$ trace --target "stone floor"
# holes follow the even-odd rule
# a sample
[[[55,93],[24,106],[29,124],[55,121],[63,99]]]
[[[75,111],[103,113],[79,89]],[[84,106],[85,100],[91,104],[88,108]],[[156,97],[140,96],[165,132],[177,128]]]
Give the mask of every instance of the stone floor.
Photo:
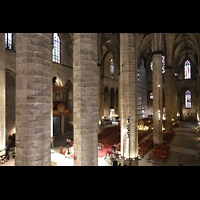
[[[149,162],[147,158],[148,158],[149,153],[153,150],[153,148],[140,160],[139,161],[139,166],[179,166],[179,161],[184,166],[199,166],[200,162],[197,161],[200,157],[200,148],[198,151],[197,141],[196,143],[197,135],[195,129],[196,125],[194,122],[190,122],[180,121],[179,124],[180,125],[178,128],[174,128],[175,133],[172,139],[167,145],[168,145],[170,146],[170,150],[166,160],[165,163],[164,163],[157,161],[150,160]],[[72,132],[69,132],[63,136],[61,135],[55,139],[55,146],[54,148],[57,154],[59,151],[59,146],[61,146],[65,147],[66,143],[66,138],[68,138],[72,136]],[[98,165],[101,166],[112,166],[112,162],[109,158],[105,159],[103,157],[98,159]],[[15,159],[12,158],[4,164],[0,164],[0,166],[14,166],[15,164]],[[73,166],[73,164],[72,159],[66,159],[65,157],[65,163],[61,163],[61,165],[69,166]],[[71,152],[73,153],[73,148],[71,148]]]
[[[180,166],[178,161],[184,166],[197,166],[199,165],[198,160],[198,155],[199,151],[196,142],[197,135],[195,129],[196,125],[197,124],[193,122],[181,121],[179,123],[180,126],[178,128],[174,128],[175,133],[172,139],[172,140],[166,144],[170,146],[170,150],[166,160],[165,163],[164,163],[157,161],[150,160],[149,162],[147,159],[149,154],[153,149],[153,148],[145,155],[143,159],[139,161],[139,166]]]

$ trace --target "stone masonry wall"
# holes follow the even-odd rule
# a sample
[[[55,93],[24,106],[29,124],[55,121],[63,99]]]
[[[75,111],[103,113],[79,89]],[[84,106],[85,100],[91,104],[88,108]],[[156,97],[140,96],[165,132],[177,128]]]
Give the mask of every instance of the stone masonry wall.
[[[97,61],[97,33],[74,33],[73,38],[74,38],[73,61],[73,90],[74,122],[74,165],[91,166],[98,166],[98,94]]]
[[[45,165],[50,165],[50,143],[51,121],[51,88],[52,84],[51,73],[51,33],[17,33],[16,36],[16,161],[16,165],[30,166]]]

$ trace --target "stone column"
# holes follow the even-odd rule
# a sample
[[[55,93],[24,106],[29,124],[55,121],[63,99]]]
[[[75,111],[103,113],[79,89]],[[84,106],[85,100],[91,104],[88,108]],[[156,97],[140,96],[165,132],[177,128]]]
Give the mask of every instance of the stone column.
[[[137,37],[136,33],[120,33],[120,87],[121,109],[121,147],[122,161],[122,165],[137,165],[138,163],[137,154],[138,156],[138,110],[137,77],[137,72],[136,49],[136,45]]]
[[[121,118],[121,77],[119,72],[118,79],[118,116],[120,120]],[[121,125],[121,122],[120,123]]]
[[[105,90],[104,88],[104,116],[107,118],[105,119],[109,119],[110,113],[110,90],[111,89],[107,88],[109,90]]]
[[[172,97],[171,95],[172,99],[172,119],[174,119],[174,122],[177,123],[177,118],[178,120],[177,115],[178,110],[177,101],[177,76],[173,75],[172,76]]]
[[[162,46],[162,33],[154,33],[153,36],[152,46],[153,64],[153,110],[153,137],[154,145],[157,144],[162,144],[163,142],[162,126],[163,122],[162,118],[163,112],[163,97],[162,92],[163,94],[162,85],[162,53],[163,55]]]
[[[102,91],[101,82],[101,78],[100,71],[101,73],[101,68],[102,67],[98,66],[97,74],[98,82],[98,121],[101,122],[103,113],[102,100]],[[98,132],[99,133],[100,131],[100,127],[99,125]]]
[[[98,95],[97,60],[97,33],[74,33],[73,36],[74,41],[73,54],[73,95],[74,117],[74,166],[98,166]]]
[[[6,132],[5,128],[6,114],[6,110],[5,93],[5,33],[0,33],[0,150],[3,150],[0,152],[0,156],[1,155],[5,154],[5,149],[4,151],[6,144]]]
[[[17,33],[16,36],[16,159],[15,164],[18,166],[50,166],[51,160],[50,156],[51,134],[51,89],[52,85],[51,72],[51,35],[50,33]]]
[[[173,94],[172,93],[172,75],[173,67],[169,66],[166,66],[165,69],[165,103],[166,119],[166,130],[172,130],[172,117],[173,119],[172,106],[173,103],[172,98]]]
[[[197,67],[198,72],[197,81],[197,119],[199,123],[200,120],[200,62]]]

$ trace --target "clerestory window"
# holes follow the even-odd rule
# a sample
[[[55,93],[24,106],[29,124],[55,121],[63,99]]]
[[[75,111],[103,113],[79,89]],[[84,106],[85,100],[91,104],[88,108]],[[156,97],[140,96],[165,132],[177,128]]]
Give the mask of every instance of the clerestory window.
[[[60,39],[57,33],[54,33],[53,38],[53,45],[52,58],[53,62],[58,63],[60,63]]]
[[[184,69],[185,79],[191,79],[191,66],[190,61],[187,60],[184,65]]]
[[[13,49],[13,33],[5,33],[5,48],[10,49],[10,50]]]

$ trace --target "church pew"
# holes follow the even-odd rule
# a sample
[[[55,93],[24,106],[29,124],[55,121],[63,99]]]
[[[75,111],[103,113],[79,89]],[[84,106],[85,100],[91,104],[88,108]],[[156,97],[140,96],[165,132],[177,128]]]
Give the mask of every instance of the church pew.
[[[149,155],[149,159],[152,159],[165,162],[165,160],[168,154],[170,147],[166,145],[163,145],[160,144],[156,145],[156,146]]]
[[[163,141],[166,142],[170,142],[174,134],[174,131],[172,130],[165,130],[163,133]]]
[[[166,145],[157,144],[155,148],[156,149],[164,150],[168,152],[170,148],[170,146]]]
[[[158,149],[154,149],[152,152],[152,153],[149,154],[149,159],[152,159],[162,161],[164,162],[168,153],[169,152],[167,152],[163,150]]]

